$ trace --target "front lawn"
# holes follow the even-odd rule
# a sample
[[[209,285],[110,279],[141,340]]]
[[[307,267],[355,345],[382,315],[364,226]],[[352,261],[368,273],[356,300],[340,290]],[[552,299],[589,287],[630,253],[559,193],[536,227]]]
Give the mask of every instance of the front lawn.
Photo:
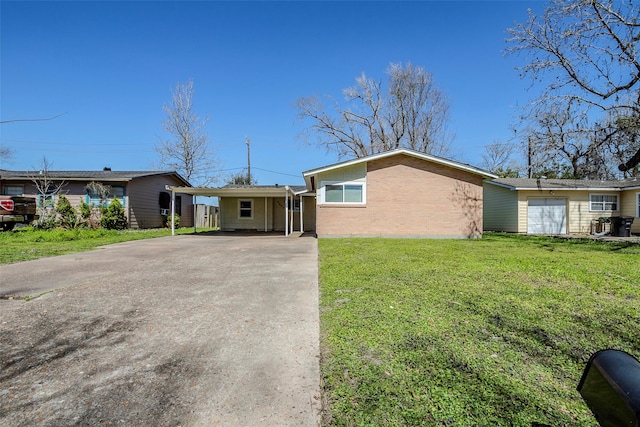
[[[35,230],[29,227],[8,232],[0,232],[0,264],[31,260],[43,257],[60,255],[90,250],[100,246],[127,241],[167,236],[171,235],[171,229],[129,230],[120,231],[103,229],[93,230],[87,229],[57,230]],[[194,232],[192,228],[175,229],[177,234],[186,234]],[[210,229],[199,229],[198,232],[206,232]]]
[[[618,348],[640,357],[640,245],[492,234],[476,240],[319,239],[320,263],[322,374],[326,409],[324,424],[340,426],[535,426],[594,426],[598,425],[575,388],[590,355],[601,348]]]

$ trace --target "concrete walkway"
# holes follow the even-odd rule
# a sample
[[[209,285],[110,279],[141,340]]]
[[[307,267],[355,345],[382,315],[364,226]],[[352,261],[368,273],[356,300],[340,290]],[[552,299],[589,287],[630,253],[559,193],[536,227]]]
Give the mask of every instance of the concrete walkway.
[[[307,237],[198,235],[163,238],[117,244],[89,252],[0,266],[0,336],[0,425],[23,426],[31,425],[222,426],[318,426],[320,421],[318,296],[316,239]],[[41,295],[30,301],[5,299],[7,295]]]

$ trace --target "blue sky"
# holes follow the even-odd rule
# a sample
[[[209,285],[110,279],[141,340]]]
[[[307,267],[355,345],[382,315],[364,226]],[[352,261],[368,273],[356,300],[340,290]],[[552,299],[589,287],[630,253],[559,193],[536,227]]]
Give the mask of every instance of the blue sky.
[[[514,66],[527,58],[503,57],[507,27],[527,19],[527,7],[539,12],[545,5],[542,1],[346,1],[320,2],[298,1],[225,2],[221,1],[173,2],[169,1],[105,2],[0,2],[0,120],[49,117],[66,113],[51,121],[5,123],[0,126],[0,145],[14,149],[13,161],[0,163],[0,169],[37,169],[45,156],[55,170],[145,170],[158,168],[154,147],[162,137],[163,105],[168,103],[176,83],[192,79],[195,85],[194,108],[199,115],[211,117],[206,127],[225,176],[246,167],[245,137],[250,137],[252,173],[260,184],[302,184],[302,171],[337,162],[337,156],[299,137],[307,124],[299,120],[294,105],[297,98],[314,95],[340,97],[342,89],[353,85],[362,72],[377,79],[385,79],[385,70],[391,62],[408,62],[432,72],[438,87],[447,95],[450,106],[450,129],[455,135],[452,158],[479,166],[485,145],[510,140],[518,106],[525,104],[532,95],[527,90],[530,82],[521,80]]]

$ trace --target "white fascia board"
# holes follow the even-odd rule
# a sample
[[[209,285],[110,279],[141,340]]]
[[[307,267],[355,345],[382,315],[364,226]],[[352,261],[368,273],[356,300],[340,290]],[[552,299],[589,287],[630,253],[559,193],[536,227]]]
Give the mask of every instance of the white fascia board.
[[[514,186],[489,180],[485,180],[484,182],[488,184],[508,189],[512,191],[518,190],[518,188],[514,187]]]
[[[615,192],[619,192],[622,190],[619,188],[611,188],[593,187],[595,188],[587,187],[577,188],[555,187],[545,187],[541,188],[535,187],[517,187],[516,190],[521,191],[579,191],[600,192],[611,191]]]

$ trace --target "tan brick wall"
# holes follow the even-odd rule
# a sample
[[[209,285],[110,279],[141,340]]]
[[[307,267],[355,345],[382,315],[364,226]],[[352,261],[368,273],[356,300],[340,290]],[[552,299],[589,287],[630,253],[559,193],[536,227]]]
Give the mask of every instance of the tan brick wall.
[[[403,155],[398,155],[367,163],[366,204],[341,206],[329,205],[319,205],[317,209],[317,235],[322,236],[345,236],[352,235],[375,236],[458,237],[473,237],[481,235],[482,225],[482,177],[477,175]]]

